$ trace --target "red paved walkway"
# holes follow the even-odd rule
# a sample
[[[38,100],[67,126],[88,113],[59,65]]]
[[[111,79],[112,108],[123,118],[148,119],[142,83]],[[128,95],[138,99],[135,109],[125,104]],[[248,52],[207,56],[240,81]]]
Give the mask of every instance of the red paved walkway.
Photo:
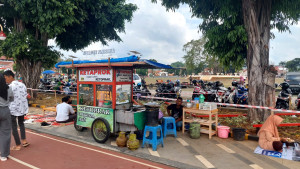
[[[27,130],[27,137],[31,144],[29,147],[24,148],[20,151],[11,151],[12,158],[7,160],[6,162],[0,162],[0,169],[17,169],[32,168],[53,169],[57,168],[62,169],[79,169],[88,168],[90,169],[95,168],[99,169],[100,168],[106,169],[113,168],[134,168],[138,169],[149,168],[172,168],[167,166],[134,157],[120,153],[115,152],[107,150],[97,147],[61,138],[52,136],[45,134],[41,134],[37,133]],[[26,164],[20,164],[24,161]],[[25,165],[29,163],[29,167]],[[18,162],[15,160],[21,160]]]

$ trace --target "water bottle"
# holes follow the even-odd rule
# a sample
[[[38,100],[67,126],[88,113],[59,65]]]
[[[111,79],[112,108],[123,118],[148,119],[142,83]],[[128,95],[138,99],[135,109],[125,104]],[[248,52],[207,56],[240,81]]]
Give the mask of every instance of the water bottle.
[[[287,148],[286,143],[283,143],[283,146],[282,157],[286,157],[287,153]]]

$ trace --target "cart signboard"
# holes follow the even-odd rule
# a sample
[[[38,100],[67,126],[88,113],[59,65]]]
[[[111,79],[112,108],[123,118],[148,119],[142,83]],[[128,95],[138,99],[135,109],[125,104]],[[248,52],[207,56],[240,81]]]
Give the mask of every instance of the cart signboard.
[[[132,74],[133,76],[132,70],[121,69],[117,69],[116,74],[116,81],[119,82],[131,82],[132,80]]]
[[[112,69],[104,68],[93,68],[89,69],[80,69],[79,72],[79,81],[100,82],[112,82],[113,78],[113,73]]]
[[[84,127],[91,127],[93,122],[96,118],[100,117],[104,119],[109,123],[112,132],[113,130],[113,126],[114,122],[113,115],[113,109],[107,108],[98,107],[81,105],[77,105],[77,125]]]

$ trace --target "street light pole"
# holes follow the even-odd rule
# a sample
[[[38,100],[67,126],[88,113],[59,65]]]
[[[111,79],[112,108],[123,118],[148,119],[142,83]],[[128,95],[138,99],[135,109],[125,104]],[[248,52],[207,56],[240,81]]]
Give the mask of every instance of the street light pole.
[[[4,32],[3,33],[3,28],[1,24],[0,25],[1,30],[0,35],[0,40],[5,40],[6,38],[6,36]]]

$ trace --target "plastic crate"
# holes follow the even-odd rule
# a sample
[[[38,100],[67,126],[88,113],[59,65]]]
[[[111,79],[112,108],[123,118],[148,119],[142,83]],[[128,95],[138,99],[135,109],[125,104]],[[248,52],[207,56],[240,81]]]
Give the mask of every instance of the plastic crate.
[[[217,109],[217,104],[215,103],[205,103],[201,106],[199,106],[199,110],[200,108],[200,107],[204,110],[212,110]]]

